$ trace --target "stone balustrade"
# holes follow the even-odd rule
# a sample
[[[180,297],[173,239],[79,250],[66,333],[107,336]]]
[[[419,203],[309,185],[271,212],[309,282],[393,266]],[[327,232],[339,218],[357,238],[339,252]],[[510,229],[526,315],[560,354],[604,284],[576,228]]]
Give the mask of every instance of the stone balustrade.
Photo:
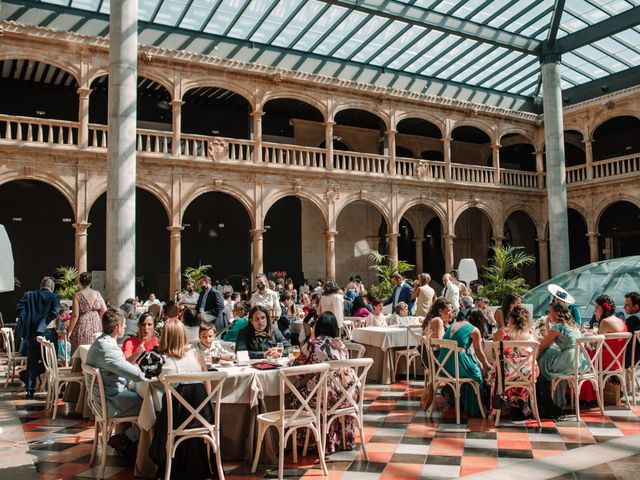
[[[292,169],[305,169],[332,170],[349,174],[362,174],[378,176],[394,176],[398,178],[437,182],[445,182],[446,166],[445,162],[402,157],[396,158],[394,167],[389,156],[366,153],[334,150],[332,162],[327,162],[326,149],[275,143],[261,142],[261,163],[275,167],[282,166]],[[50,147],[78,148],[78,138],[79,122],[6,115],[0,115],[0,143],[44,144]],[[179,156],[198,160],[208,159],[225,163],[255,162],[255,141],[249,140],[188,134],[182,133],[180,140]],[[588,168],[592,168],[592,179],[598,179],[636,175],[640,172],[640,155],[636,154],[594,162],[591,166],[581,165],[566,168],[567,184],[574,185],[589,181]],[[172,132],[143,129],[137,129],[137,149],[142,155],[172,156]],[[451,163],[451,182],[478,185],[496,185],[495,168],[489,167]],[[535,189],[544,188],[545,181],[539,182],[540,173],[505,169],[499,169],[499,187]],[[89,124],[87,149],[105,150],[108,146],[108,129],[107,125]]]

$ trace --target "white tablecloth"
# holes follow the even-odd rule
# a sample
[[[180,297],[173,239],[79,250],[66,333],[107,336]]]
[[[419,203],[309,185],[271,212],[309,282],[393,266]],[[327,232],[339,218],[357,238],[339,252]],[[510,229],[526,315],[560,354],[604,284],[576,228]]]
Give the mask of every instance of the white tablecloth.
[[[378,347],[383,351],[393,348],[406,348],[407,346],[416,346],[417,342],[413,336],[409,334],[409,339],[407,340],[407,327],[364,327],[355,329],[352,331],[352,341],[362,344]],[[419,324],[415,328],[419,328]]]

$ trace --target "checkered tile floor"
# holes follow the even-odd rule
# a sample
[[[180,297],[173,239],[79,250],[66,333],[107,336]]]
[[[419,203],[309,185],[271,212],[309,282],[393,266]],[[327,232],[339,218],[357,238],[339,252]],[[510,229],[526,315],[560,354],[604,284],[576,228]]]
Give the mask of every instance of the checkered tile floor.
[[[540,429],[535,422],[511,422],[506,417],[497,430],[489,420],[463,419],[461,425],[455,425],[455,413],[438,398],[434,417],[429,419],[420,407],[421,382],[400,382],[389,386],[369,385],[365,394],[365,433],[370,460],[366,462],[359,448],[353,451],[339,452],[331,456],[328,465],[331,479],[351,480],[455,478],[480,472],[495,471],[498,479],[499,468],[532,459],[536,459],[607,441],[613,438],[640,433],[640,408],[609,407],[603,417],[597,409],[582,410],[582,421],[577,423],[574,416],[567,416],[562,422],[544,421]],[[43,411],[43,401],[27,401],[20,392],[11,396],[31,452],[36,459],[36,467],[41,479],[93,478],[97,471],[88,466],[93,434],[93,423],[85,421],[67,407],[61,408],[55,422]],[[623,479],[640,478],[640,457],[632,456],[609,463],[605,457],[598,466],[556,477],[560,479]],[[289,478],[323,478],[314,456],[302,457],[296,466],[287,458],[285,475]],[[247,465],[225,462],[224,466],[228,480],[251,478],[272,478],[277,476],[277,469],[262,468],[252,475]],[[115,480],[133,478],[133,469],[125,466],[120,458],[110,455],[105,477]],[[7,452],[9,448],[0,448],[0,453]]]

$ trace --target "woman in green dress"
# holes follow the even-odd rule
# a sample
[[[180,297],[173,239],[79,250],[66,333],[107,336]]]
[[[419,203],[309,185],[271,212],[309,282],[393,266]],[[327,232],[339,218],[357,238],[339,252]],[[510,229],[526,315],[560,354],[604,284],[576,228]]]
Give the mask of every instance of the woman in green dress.
[[[444,340],[455,340],[460,348],[464,348],[463,352],[458,353],[459,371],[460,378],[470,378],[477,382],[482,396],[484,382],[483,378],[490,369],[490,365],[484,354],[482,335],[478,329],[466,320],[457,322],[447,329],[443,337]],[[469,384],[463,384],[461,390],[461,409],[469,416],[475,416],[481,413],[475,392]],[[452,354],[444,365],[445,370],[455,376],[455,360]],[[442,362],[448,353],[448,349],[442,348],[438,356],[438,362]],[[475,355],[471,350],[472,344]]]
[[[548,319],[550,326],[547,330],[547,334],[540,344],[539,365],[541,377],[550,384],[553,376],[572,374],[574,368],[574,354],[577,347],[576,340],[582,336],[580,329],[569,312],[567,305],[562,302],[555,301],[550,304],[548,312]],[[566,382],[560,382],[553,395],[553,404],[561,409],[566,405],[565,393],[566,389]],[[580,358],[582,368],[586,367],[589,360],[581,353]]]

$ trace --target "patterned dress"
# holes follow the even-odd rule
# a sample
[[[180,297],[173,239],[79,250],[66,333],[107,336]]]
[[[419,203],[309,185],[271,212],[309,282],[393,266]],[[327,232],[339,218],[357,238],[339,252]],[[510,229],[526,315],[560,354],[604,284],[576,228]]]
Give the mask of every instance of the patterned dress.
[[[94,334],[102,332],[102,326],[99,311],[106,308],[105,302],[99,292],[96,291],[96,298],[93,305],[90,305],[83,293],[79,292],[76,293],[79,309],[79,316],[75,327],[71,335],[70,340],[72,344],[72,353],[76,350],[79,345],[84,345],[93,343],[94,339]]]
[[[520,369],[522,375],[535,380],[539,375],[539,367],[537,364],[535,372],[532,371],[533,358],[531,356],[531,348],[504,348],[504,373],[507,378],[515,373],[515,366],[510,365],[509,359],[513,359],[515,365],[522,365],[524,358],[529,357],[526,362]],[[513,408],[519,408],[519,401],[528,402],[529,392],[525,389],[515,387],[507,389],[505,393],[509,402],[509,406]],[[514,340],[519,341],[523,341],[518,335],[510,334],[509,330],[505,329],[502,339],[504,341]],[[491,373],[494,383],[496,380],[496,368],[499,368],[497,359]],[[523,361],[517,361],[518,358],[522,358]],[[524,340],[531,340],[531,338],[525,338]]]
[[[349,360],[349,354],[348,350],[342,341],[333,337],[319,336],[302,346],[301,353],[293,365],[301,365],[314,364],[334,360]],[[341,422],[337,420],[331,424],[327,433],[326,454],[334,453],[342,444]],[[355,437],[353,417],[344,417],[346,444],[346,450],[353,450]],[[347,390],[356,380],[356,376],[352,368],[347,368],[336,373],[340,378],[342,384]],[[314,375],[304,379],[299,388],[301,395],[306,398],[317,384],[318,376]],[[341,395],[331,383],[327,391],[328,408],[333,407]],[[290,396],[291,408],[298,408],[300,404],[296,397]],[[298,442],[304,442],[305,430],[300,428]],[[354,393],[354,400],[358,401],[360,393],[357,389]],[[310,405],[315,408],[315,401],[311,401]]]

